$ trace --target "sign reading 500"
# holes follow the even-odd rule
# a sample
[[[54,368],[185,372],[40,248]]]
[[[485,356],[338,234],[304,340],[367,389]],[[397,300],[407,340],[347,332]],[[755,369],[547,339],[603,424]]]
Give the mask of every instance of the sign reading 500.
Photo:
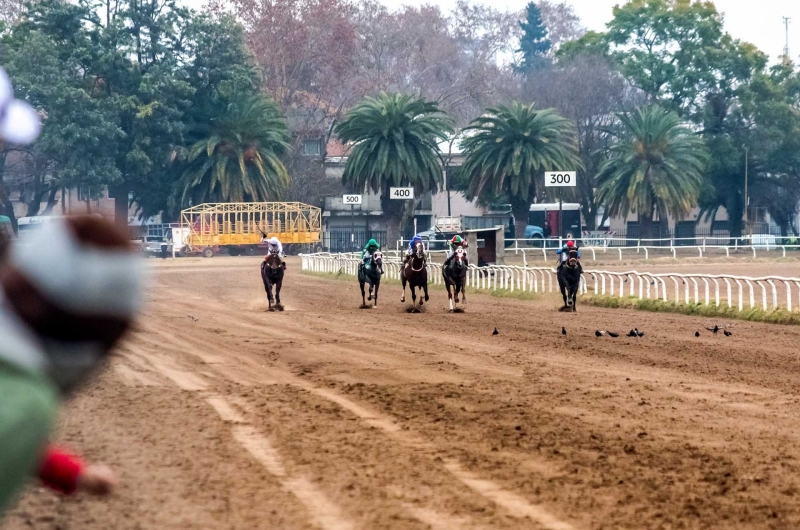
[[[553,172],[545,172],[545,187],[576,187],[576,171],[557,171]]]
[[[406,200],[415,198],[414,193],[414,187],[402,188],[390,187],[390,199]]]

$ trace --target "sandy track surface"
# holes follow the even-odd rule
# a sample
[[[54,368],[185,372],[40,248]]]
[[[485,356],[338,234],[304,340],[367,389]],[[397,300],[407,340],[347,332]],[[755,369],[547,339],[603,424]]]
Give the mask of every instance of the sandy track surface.
[[[283,295],[285,313],[267,313],[256,259],[234,258],[153,263],[154,279],[145,316],[102,375],[66,406],[57,438],[92,459],[109,463],[119,471],[124,483],[110,499],[63,498],[32,486],[2,528],[97,529],[204,528],[440,529],[799,528],[800,361],[796,355],[800,329],[742,322],[733,327],[734,337],[693,334],[708,322],[682,316],[580,307],[577,314],[558,314],[553,297],[530,302],[471,294],[466,314],[446,314],[444,292],[436,289],[424,314],[406,314],[399,303],[399,287],[385,285],[379,310],[359,310],[358,283],[300,275],[298,260],[291,260]],[[647,333],[640,339],[594,337],[596,328],[625,332],[635,325]]]

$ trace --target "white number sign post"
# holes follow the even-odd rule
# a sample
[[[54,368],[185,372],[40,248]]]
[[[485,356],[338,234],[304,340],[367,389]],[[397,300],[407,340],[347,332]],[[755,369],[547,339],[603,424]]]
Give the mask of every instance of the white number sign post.
[[[397,200],[412,200],[415,198],[414,187],[407,187],[403,188],[397,187],[390,187],[390,199]],[[415,234],[417,229],[416,224],[416,217],[414,217],[414,228]],[[401,236],[401,242],[402,240],[402,234]]]
[[[577,171],[550,171],[545,173],[545,187],[576,187],[577,183]],[[563,219],[562,208],[563,202],[559,193],[559,245],[562,246],[563,230]]]
[[[414,188],[412,187],[402,188],[396,187],[390,187],[390,199],[404,200],[415,199]]]
[[[351,244],[353,247],[353,249],[358,249],[355,243],[354,226],[354,205],[361,205],[363,201],[362,195],[354,194],[346,194],[342,196],[343,204],[351,206]]]

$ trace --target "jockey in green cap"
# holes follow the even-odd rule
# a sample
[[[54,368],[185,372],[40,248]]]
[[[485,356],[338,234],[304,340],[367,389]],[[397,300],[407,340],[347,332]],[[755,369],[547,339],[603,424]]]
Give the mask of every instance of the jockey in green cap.
[[[361,256],[363,265],[368,267],[371,260],[372,256],[376,251],[380,250],[380,246],[375,239],[370,239],[365,246]]]
[[[450,240],[447,251],[444,266],[448,266],[458,248],[466,248],[467,246],[466,240],[461,237],[457,235]]]

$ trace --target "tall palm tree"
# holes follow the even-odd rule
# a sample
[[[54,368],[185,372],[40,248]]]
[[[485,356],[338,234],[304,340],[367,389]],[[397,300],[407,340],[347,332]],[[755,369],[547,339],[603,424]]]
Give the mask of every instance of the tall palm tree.
[[[368,188],[381,195],[382,209],[389,222],[389,242],[399,238],[401,230],[405,229],[422,194],[428,191],[437,191],[441,185],[443,169],[440,163],[438,143],[454,132],[452,120],[434,103],[408,95],[380,93],[377,97],[367,97],[350,110],[334,131],[341,141],[352,145],[343,176],[343,184],[356,193]],[[389,187],[414,187],[417,201],[390,200]]]
[[[499,197],[506,197],[511,203],[516,222],[517,238],[523,237],[531,202],[543,181],[544,171],[569,171],[581,168],[574,125],[551,109],[537,110],[534,105],[515,102],[509,107],[503,105],[488,109],[484,115],[474,120],[465,130],[465,139],[461,144],[467,155],[460,174],[467,183],[467,197],[487,202]]]
[[[688,128],[675,113],[656,106],[650,106],[631,113],[618,116],[621,126],[610,149],[608,160],[601,166],[598,180],[597,201],[605,205],[609,214],[627,216],[631,213],[638,214],[642,237],[652,237],[653,229],[652,225],[655,214],[662,220],[666,220],[668,215],[679,218],[686,216],[697,203],[704,183],[704,174],[709,158],[706,147],[702,139]]]
[[[290,135],[286,121],[275,104],[261,94],[237,98],[230,104],[226,112],[218,118],[212,119],[202,138],[189,147],[183,154],[187,165],[179,182],[182,205],[190,197],[195,204],[208,200],[235,202],[273,200],[278,199],[289,184],[289,176],[281,159],[290,149]]]

